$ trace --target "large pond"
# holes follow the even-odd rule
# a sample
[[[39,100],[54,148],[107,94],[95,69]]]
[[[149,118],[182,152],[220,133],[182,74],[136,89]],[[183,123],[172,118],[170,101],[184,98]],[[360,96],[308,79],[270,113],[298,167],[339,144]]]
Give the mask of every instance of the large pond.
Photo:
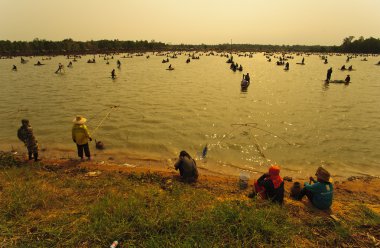
[[[165,57],[150,54],[149,60],[144,56],[122,59],[123,54],[116,55],[108,66],[105,60],[97,55],[95,64],[86,63],[92,56],[84,56],[73,64],[72,68],[66,67],[70,60],[63,56],[55,57],[50,60],[44,60],[40,57],[27,58],[29,62],[21,65],[20,58],[0,60],[0,149],[9,151],[12,147],[22,153],[26,150],[17,138],[16,133],[22,118],[29,118],[41,148],[41,158],[76,158],[76,148],[71,139],[72,121],[77,114],[87,117],[90,130],[95,131],[93,137],[104,142],[106,150],[97,152],[91,144],[95,162],[111,159],[122,164],[132,161],[146,163],[157,161],[164,166],[170,165],[181,150],[185,150],[195,157],[199,156],[204,146],[208,145],[207,159],[198,162],[199,166],[216,172],[237,173],[243,169],[259,172],[265,171],[268,164],[276,163],[289,173],[307,175],[313,172],[318,166],[323,165],[337,175],[380,175],[380,66],[375,65],[380,57],[368,57],[368,61],[362,61],[363,57],[353,58],[346,64],[346,56],[328,56],[329,63],[325,65],[318,55],[305,56],[305,65],[295,64],[303,58],[295,55],[290,61],[290,71],[284,71],[282,66],[276,66],[274,57],[270,63],[262,53],[255,53],[252,58],[234,56],[235,62],[244,66],[244,72],[232,72],[224,56],[203,56],[186,64],[187,55],[183,54],[169,61],[176,70],[167,71],[168,64],[160,63]],[[344,79],[347,74],[351,74],[351,84],[324,84],[328,67],[333,67],[332,79]],[[242,92],[240,86],[242,74],[248,72],[251,76],[251,84],[246,92]],[[65,65],[64,73],[55,74],[59,62]],[[341,71],[339,67],[353,65],[354,71]],[[113,81],[110,76],[112,68],[116,70],[117,78]],[[117,69],[116,62],[118,58],[122,62],[121,69]],[[33,66],[39,60],[47,65]],[[18,68],[17,73],[11,70],[14,63]]]

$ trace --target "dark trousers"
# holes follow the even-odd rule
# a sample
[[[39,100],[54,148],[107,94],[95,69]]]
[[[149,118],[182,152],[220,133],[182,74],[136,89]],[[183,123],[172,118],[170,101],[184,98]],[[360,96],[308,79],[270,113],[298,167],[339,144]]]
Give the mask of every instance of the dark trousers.
[[[307,198],[311,201],[309,202],[313,202],[313,192],[312,192],[304,187],[300,192],[298,199],[301,200],[306,194]]]
[[[79,156],[81,158],[83,158],[83,151],[84,149],[85,156],[89,158],[90,158],[91,154],[90,156],[90,152],[89,148],[88,143],[87,143],[83,145],[79,145],[77,144],[78,157]]]
[[[29,152],[28,150],[28,154],[29,160],[32,160],[33,157],[35,161],[38,161],[38,152],[32,153],[34,152]]]

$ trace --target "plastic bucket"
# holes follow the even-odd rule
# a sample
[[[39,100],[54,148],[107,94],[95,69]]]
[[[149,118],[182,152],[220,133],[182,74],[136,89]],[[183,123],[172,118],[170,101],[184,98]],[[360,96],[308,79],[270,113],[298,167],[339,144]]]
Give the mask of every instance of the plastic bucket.
[[[250,178],[249,174],[245,172],[241,172],[239,176],[239,188],[243,190],[244,188],[245,190],[248,186],[248,183]]]

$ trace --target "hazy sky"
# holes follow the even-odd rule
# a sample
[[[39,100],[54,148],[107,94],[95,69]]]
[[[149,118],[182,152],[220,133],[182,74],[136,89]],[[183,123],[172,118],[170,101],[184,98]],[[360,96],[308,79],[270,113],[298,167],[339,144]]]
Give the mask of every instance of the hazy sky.
[[[58,0],[0,0],[0,40],[31,40],[35,38],[54,40],[61,40],[67,38],[78,40],[118,39],[123,40],[153,40],[176,44],[182,43],[207,44],[229,43],[231,39],[235,43],[274,44],[302,44],[341,45],[343,38],[349,35],[380,38],[380,0]]]

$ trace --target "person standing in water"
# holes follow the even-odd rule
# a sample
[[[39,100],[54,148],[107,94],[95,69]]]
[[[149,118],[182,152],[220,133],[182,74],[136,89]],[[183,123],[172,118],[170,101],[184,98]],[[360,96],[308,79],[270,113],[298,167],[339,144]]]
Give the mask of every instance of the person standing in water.
[[[345,77],[345,82],[346,84],[350,83],[350,75],[347,75],[346,79]]]
[[[17,66],[15,65],[13,65],[12,69],[13,71],[17,71]]]
[[[115,70],[114,68],[111,72],[111,78],[114,79],[116,78]]]
[[[18,130],[17,135],[19,139],[20,140],[24,143],[27,148],[28,152],[28,157],[31,161],[34,157],[34,161],[39,161],[38,156],[38,143],[33,133],[33,130],[27,119],[24,119],[21,121],[22,125]]]
[[[58,74],[56,73],[62,72],[63,68],[63,65],[60,63],[59,62],[58,68],[55,73]]]
[[[286,62],[285,66],[285,70],[289,70],[289,62]]]
[[[121,68],[121,64],[120,60],[117,60],[117,68],[120,69]]]
[[[76,143],[77,147],[78,157],[80,157],[82,161],[83,159],[83,150],[85,154],[85,156],[89,159],[87,160],[91,160],[91,156],[89,148],[88,141],[92,141],[92,139],[85,123],[87,119],[81,116],[76,116],[76,117],[73,121],[74,124],[72,128],[72,138],[74,143]]]
[[[247,73],[244,78],[246,81],[250,82],[250,77],[249,73]]]
[[[332,67],[330,67],[327,72],[326,82],[330,82],[332,73],[333,72]]]

